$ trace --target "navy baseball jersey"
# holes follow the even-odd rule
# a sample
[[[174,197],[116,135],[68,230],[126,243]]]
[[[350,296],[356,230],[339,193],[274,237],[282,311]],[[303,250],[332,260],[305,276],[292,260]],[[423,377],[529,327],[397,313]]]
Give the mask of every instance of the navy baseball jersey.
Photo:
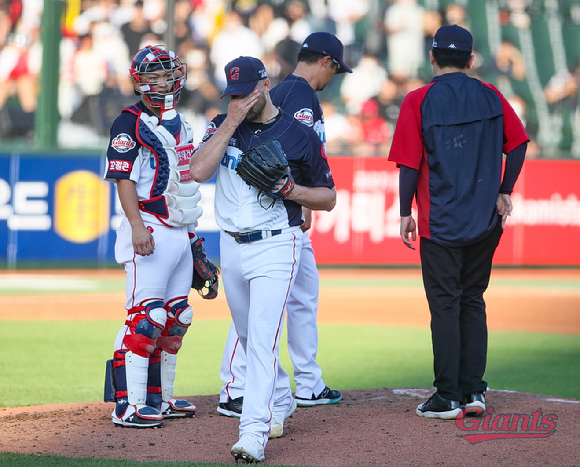
[[[326,145],[325,125],[322,107],[315,91],[304,78],[298,77],[291,73],[284,78],[284,80],[270,90],[270,96],[273,103],[277,106],[292,114],[295,119],[309,127],[312,127],[322,141]]]
[[[402,104],[389,156],[389,160],[419,171],[416,196],[418,209],[418,231],[420,236],[446,246],[460,246],[476,242],[490,233],[497,221],[496,199],[501,183],[503,153],[508,153],[529,139],[523,125],[506,99],[493,85],[469,77],[464,73],[458,72],[436,76],[431,83],[407,94]],[[472,148],[485,158],[472,157]]]
[[[293,201],[272,199],[261,193],[257,188],[247,185],[235,171],[242,153],[266,140],[273,139],[279,140],[286,155],[293,176],[297,184],[309,187],[334,187],[334,182],[327,162],[324,146],[316,133],[310,128],[296,121],[291,115],[281,110],[276,117],[265,123],[254,123],[245,121],[240,124],[231,138],[227,149],[218,168],[215,201],[216,220],[221,229],[228,231],[241,232],[282,229],[303,224],[301,206]],[[212,120],[198,148],[202,146],[217,130],[227,116],[221,113]]]

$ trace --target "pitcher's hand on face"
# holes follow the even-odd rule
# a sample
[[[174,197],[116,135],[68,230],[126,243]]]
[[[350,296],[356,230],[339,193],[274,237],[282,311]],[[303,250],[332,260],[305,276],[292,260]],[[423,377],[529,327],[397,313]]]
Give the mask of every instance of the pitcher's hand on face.
[[[261,94],[260,90],[256,87],[250,94],[242,96],[232,96],[229,104],[228,105],[228,111],[227,116],[233,120],[239,125],[245,118],[248,112],[257,102]]]
[[[142,256],[148,256],[154,253],[155,247],[155,243],[154,238],[150,230],[149,231],[145,226],[132,229],[132,242],[135,253]]]
[[[411,237],[413,241],[416,241],[416,224],[412,216],[407,216],[405,217],[401,217],[400,230],[400,235],[405,245],[409,248],[415,250],[415,246],[410,242],[409,237],[409,233],[411,233]]]

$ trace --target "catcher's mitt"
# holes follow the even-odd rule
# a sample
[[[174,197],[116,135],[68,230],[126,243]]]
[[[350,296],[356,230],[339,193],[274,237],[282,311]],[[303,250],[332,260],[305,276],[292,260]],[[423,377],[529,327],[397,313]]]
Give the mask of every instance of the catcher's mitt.
[[[294,188],[295,183],[290,171],[287,160],[279,140],[268,140],[249,150],[243,153],[237,166],[236,171],[247,184],[255,187],[268,196],[275,199],[283,199],[287,197]]]
[[[191,244],[191,250],[193,255],[194,267],[192,284],[192,288],[197,290],[200,295],[205,299],[213,299],[217,297],[219,284],[218,275],[219,271],[217,267],[207,258],[203,244],[204,238],[198,236]]]

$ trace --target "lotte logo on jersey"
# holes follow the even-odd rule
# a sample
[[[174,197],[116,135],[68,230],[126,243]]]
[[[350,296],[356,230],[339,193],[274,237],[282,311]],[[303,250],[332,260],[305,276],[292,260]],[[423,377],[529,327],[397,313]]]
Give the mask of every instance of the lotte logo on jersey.
[[[312,127],[314,123],[314,118],[312,110],[307,108],[304,108],[294,113],[294,118],[302,123],[308,125],[306,126]]]
[[[111,140],[111,147],[113,147],[117,152],[121,153],[125,153],[134,148],[135,148],[136,144],[132,139],[131,136],[125,133],[121,133]]]

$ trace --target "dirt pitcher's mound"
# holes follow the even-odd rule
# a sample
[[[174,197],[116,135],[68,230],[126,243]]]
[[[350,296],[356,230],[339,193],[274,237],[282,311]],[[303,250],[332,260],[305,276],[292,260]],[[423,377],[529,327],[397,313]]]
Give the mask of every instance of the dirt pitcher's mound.
[[[336,405],[297,409],[293,417],[286,420],[283,438],[271,440],[266,449],[266,464],[322,466],[326,467],[455,465],[468,466],[526,465],[531,466],[559,465],[580,466],[580,439],[578,435],[578,421],[580,417],[580,401],[504,391],[488,391],[487,410],[481,417],[452,421],[430,420],[415,416],[415,407],[431,394],[431,389],[383,389],[343,391],[343,401]],[[218,415],[215,411],[219,396],[185,397],[199,406],[195,419],[168,420],[162,429],[141,429],[115,428],[110,419],[113,404],[102,402],[0,409],[0,451],[76,457],[115,458],[138,460],[176,460],[196,462],[234,463],[229,451],[238,438],[238,420]]]

